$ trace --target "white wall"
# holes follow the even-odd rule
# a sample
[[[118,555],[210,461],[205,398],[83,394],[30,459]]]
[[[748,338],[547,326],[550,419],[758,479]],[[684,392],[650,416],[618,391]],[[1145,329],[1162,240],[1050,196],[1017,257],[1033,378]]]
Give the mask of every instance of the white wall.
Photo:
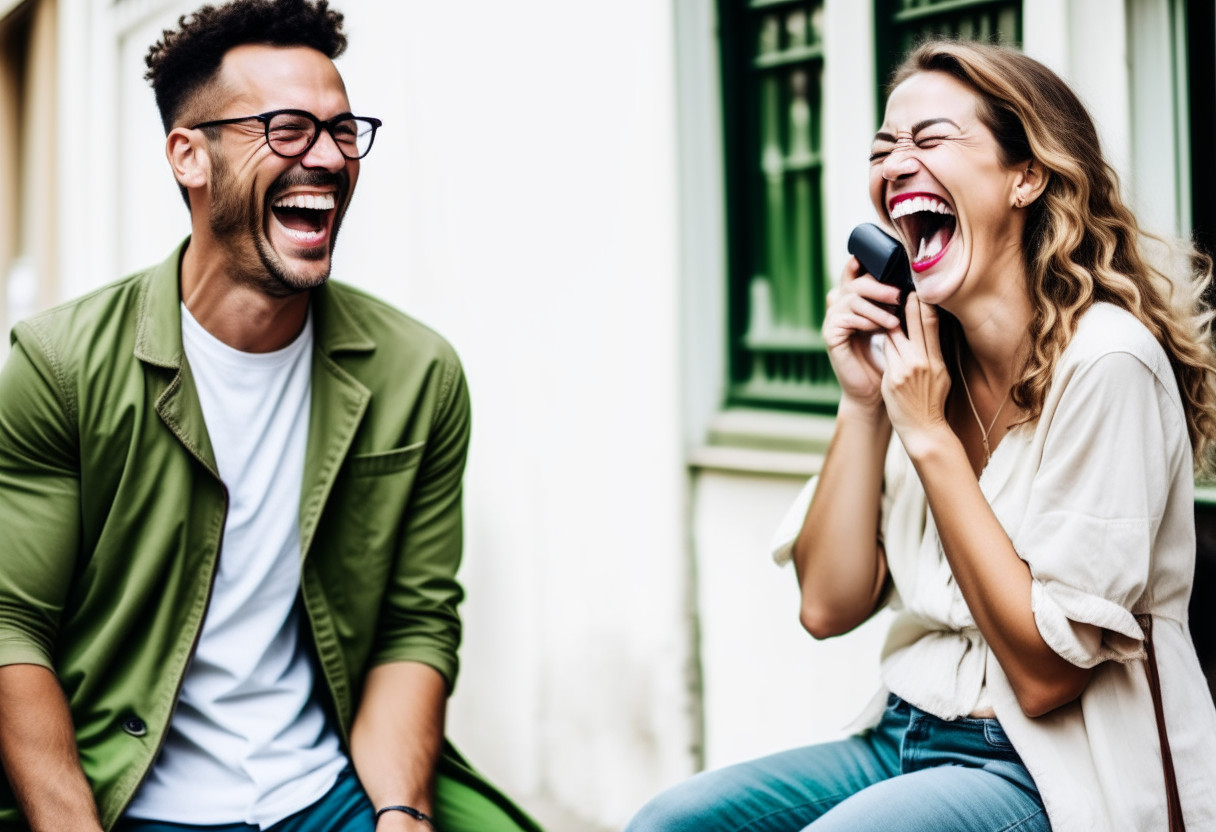
[[[369,287],[435,326],[456,344],[466,364],[474,400],[474,441],[469,472],[465,670],[451,709],[453,738],[497,781],[519,792],[543,792],[597,822],[620,825],[654,790],[691,772],[693,731],[686,673],[690,659],[684,600],[687,590],[679,413],[677,256],[673,31],[669,7],[644,0],[595,5],[546,0],[506,4],[484,0],[466,4],[345,4],[353,47],[340,62],[357,109],[382,116],[387,124],[363,170],[360,192],[339,245],[336,272]]]
[[[698,598],[701,612],[701,654],[704,671],[705,752],[707,768],[715,768],[791,748],[845,737],[845,729],[874,697],[879,688],[879,653],[891,617],[885,611],[845,637],[814,641],[799,625],[800,596],[792,567],[778,568],[770,557],[769,545],[775,529],[804,483],[804,479],[704,471],[697,479],[694,538],[697,555]]]
[[[1125,4],[1119,0],[1023,0],[1023,44],[1025,52],[1046,64],[1067,80],[1088,108],[1097,125],[1104,156],[1120,175],[1125,193],[1130,194],[1132,153],[1128,34]]]

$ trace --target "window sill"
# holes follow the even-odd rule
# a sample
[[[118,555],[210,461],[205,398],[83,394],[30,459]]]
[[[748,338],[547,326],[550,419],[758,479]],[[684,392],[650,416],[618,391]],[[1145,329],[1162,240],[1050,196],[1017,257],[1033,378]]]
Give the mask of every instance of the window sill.
[[[708,442],[691,450],[688,459],[689,468],[738,473],[781,476],[808,477],[819,472],[834,430],[835,420],[830,416],[776,412],[753,409],[737,408],[720,412],[711,421]]]

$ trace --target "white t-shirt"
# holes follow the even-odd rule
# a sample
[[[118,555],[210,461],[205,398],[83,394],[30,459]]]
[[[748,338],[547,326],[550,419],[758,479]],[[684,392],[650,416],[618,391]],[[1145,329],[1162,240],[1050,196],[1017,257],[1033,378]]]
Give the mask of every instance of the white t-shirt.
[[[229,492],[229,509],[209,609],[162,751],[127,812],[130,817],[198,825],[247,823],[266,828],[322,798],[348,763],[314,693],[314,666],[301,637],[299,507],[309,423],[311,361],[313,342],[311,314],[301,334],[286,348],[258,355],[234,350],[207,332],[182,305],[183,346],[192,372],[220,475]]]
[[[1167,828],[1165,786],[1151,694],[1146,680],[1141,632],[1133,613],[1151,613],[1164,712],[1187,828],[1216,830],[1216,711],[1186,626],[1195,555],[1192,454],[1181,399],[1167,355],[1149,331],[1131,313],[1100,302],[1084,313],[1073,338],[1058,363],[1039,419],[1008,431],[979,478],[980,489],[1032,575],[1031,606],[1041,637],[1064,660],[1095,671],[1080,698],[1046,715],[1031,719],[1022,712],[1008,680],[976,625],[945,558],[920,479],[896,436],[886,459],[881,527],[888,566],[896,588],[890,604],[897,611],[882,656],[884,688],[942,719],[960,718],[989,703],[1037,784],[1054,831],[1157,832]],[[816,484],[811,480],[774,538],[774,557],[787,561]],[[1095,640],[1073,622],[1101,628]],[[865,722],[877,722],[878,708]]]

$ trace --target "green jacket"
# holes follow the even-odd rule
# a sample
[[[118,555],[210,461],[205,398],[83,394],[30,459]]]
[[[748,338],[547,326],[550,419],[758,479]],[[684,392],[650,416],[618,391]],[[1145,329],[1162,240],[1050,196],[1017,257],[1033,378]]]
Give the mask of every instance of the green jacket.
[[[220,553],[227,503],[181,337],[179,268],[184,243],[164,263],[16,325],[11,336],[12,352],[0,375],[0,664],[33,663],[55,671],[69,700],[82,764],[107,829],[114,825],[158,754],[203,622]],[[456,678],[462,591],[455,578],[462,550],[461,484],[469,436],[469,398],[458,358],[442,338],[398,311],[351,288],[330,282],[312,293],[314,339],[310,425],[299,514],[304,606],[336,726],[345,743],[368,668],[389,661],[414,660],[435,667],[452,686]],[[24,826],[7,783],[0,775],[0,829]]]

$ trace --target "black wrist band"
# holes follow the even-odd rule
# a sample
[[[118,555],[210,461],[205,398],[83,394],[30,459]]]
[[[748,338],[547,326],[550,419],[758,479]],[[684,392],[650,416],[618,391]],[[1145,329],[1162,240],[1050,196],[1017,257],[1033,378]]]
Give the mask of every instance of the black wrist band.
[[[423,821],[429,825],[432,829],[436,828],[432,818],[420,811],[412,807],[403,805],[391,805],[382,808],[376,811],[374,820],[377,824],[381,816],[387,812],[394,811],[402,812],[418,820]]]

